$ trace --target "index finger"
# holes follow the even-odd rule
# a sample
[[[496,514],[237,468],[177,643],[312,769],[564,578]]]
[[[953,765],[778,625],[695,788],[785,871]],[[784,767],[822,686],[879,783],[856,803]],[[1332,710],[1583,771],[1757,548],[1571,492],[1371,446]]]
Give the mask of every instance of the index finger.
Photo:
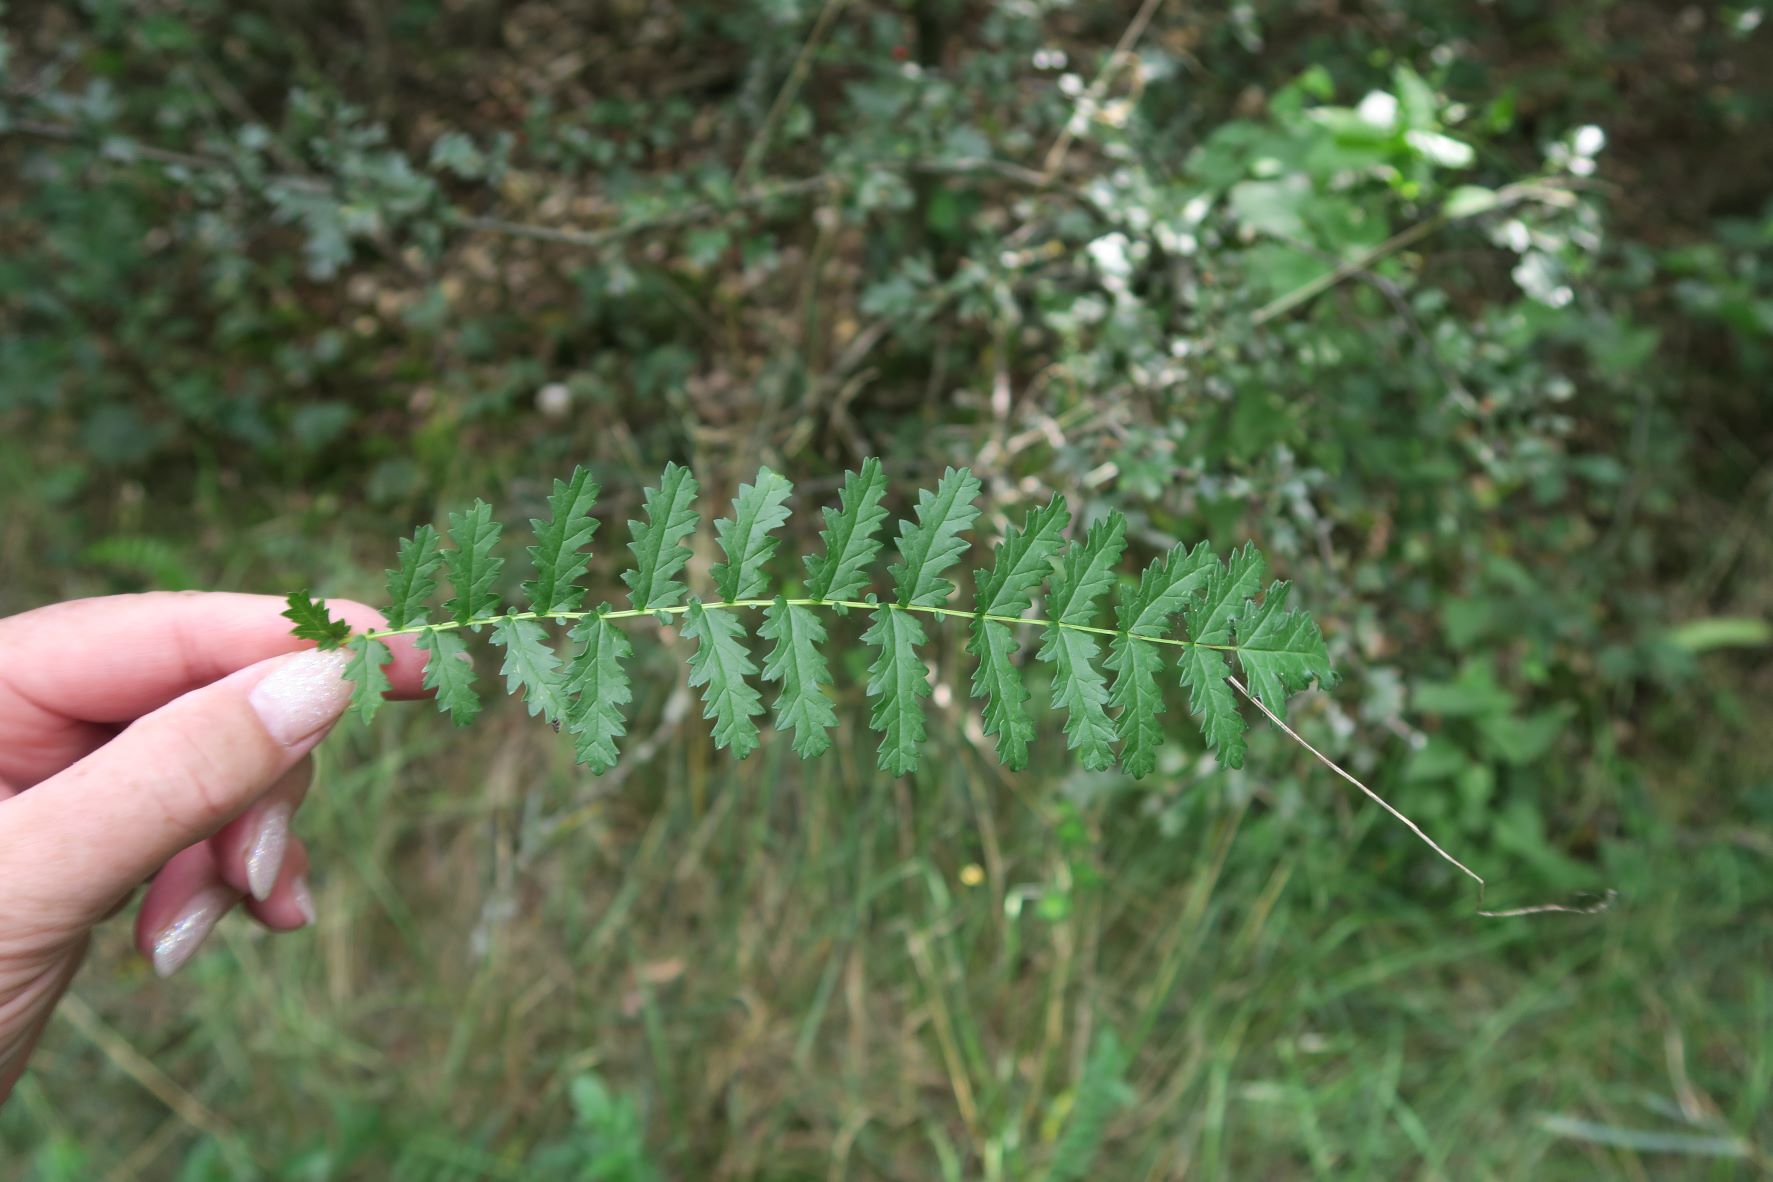
[[[311,646],[291,635],[283,600],[274,596],[194,592],[157,592],[65,602],[0,620],[0,778],[24,788],[75,763],[111,738],[115,727],[151,712],[185,693],[270,658]],[[414,649],[409,636],[388,638],[394,659],[388,670],[394,698],[420,698],[425,654]],[[358,631],[386,626],[379,612],[355,601],[334,600],[328,606]]]

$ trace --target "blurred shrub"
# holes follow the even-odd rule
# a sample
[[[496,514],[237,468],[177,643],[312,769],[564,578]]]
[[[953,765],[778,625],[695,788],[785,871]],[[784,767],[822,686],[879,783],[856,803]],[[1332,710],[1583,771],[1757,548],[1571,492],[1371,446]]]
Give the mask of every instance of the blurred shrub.
[[[1334,635],[1351,686],[1306,714],[1304,730],[1436,826],[1531,853],[1551,874],[1615,822],[1592,789],[1633,734],[1639,691],[1684,675],[1665,627],[1694,604],[1680,581],[1692,493],[1727,497],[1753,462],[1702,463],[1692,425],[1723,405],[1749,439],[1767,420],[1740,392],[1767,378],[1769,222],[1740,216],[1678,236],[1616,229],[1613,127],[1640,143],[1671,112],[1727,130],[1765,110],[1765,95],[1719,83],[1695,109],[1677,88],[1686,67],[1723,77],[1752,51],[1740,12],[1681,38],[1643,32],[1640,9],[1585,0],[1553,12],[1388,2],[1359,24],[1275,3],[1168,11],[1122,56],[1123,15],[1073,0],[501,5],[403,0],[327,24],[270,4],[25,4],[0,64],[0,140],[18,213],[0,231],[0,422],[33,438],[28,475],[100,542],[65,559],[162,586],[199,578],[190,550],[143,536],[113,503],[124,478],[161,500],[196,495],[221,524],[308,509],[298,528],[324,533],[342,511],[376,542],[430,511],[443,485],[501,485],[526,505],[540,495],[522,479],[578,459],[640,473],[666,453],[819,471],[878,450],[911,468],[964,458],[988,477],[998,506],[1060,487],[1078,504],[1132,509],[1143,544],[1253,536],[1306,585]],[[1728,365],[1702,405],[1670,335],[1717,334]],[[1608,71],[1631,54],[1645,63],[1647,106],[1625,107]],[[1286,810],[1322,795],[1305,769],[1265,790]],[[1176,784],[1222,783],[1223,774],[1174,747]],[[1185,824],[1191,798],[1175,791],[1143,806]]]

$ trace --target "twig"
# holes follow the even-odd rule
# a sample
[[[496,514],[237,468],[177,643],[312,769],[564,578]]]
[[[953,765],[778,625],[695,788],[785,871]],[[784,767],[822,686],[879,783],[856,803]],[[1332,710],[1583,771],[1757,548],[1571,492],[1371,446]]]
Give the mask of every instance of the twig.
[[[1145,0],[1087,90],[1080,98],[1072,114],[1046,155],[1041,171],[1048,179],[1056,176],[1091,109],[1099,103],[1116,66],[1140,39],[1163,0]]]
[[[813,55],[847,0],[827,0],[790,70],[789,75],[778,92],[763,122],[746,151],[736,175],[741,184],[750,179],[767,149],[775,131],[788,106],[800,89],[810,71]]]
[[[1400,822],[1442,859],[1478,884],[1479,916],[1491,918],[1509,918],[1536,914],[1559,913],[1586,915],[1596,914],[1609,910],[1617,897],[1617,891],[1608,888],[1596,903],[1579,905],[1561,904],[1544,904],[1504,910],[1483,910],[1487,886],[1485,879],[1449,853],[1408,817],[1381,796],[1328,757],[1296,731],[1257,697],[1236,676],[1227,677],[1228,682],[1288,737],[1301,746],[1332,772],[1353,786]]]

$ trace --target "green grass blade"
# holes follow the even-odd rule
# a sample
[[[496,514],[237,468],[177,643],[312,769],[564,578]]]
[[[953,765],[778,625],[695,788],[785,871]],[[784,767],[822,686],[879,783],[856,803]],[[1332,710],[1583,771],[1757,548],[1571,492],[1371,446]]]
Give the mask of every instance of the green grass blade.
[[[809,596],[816,599],[856,599],[869,583],[869,570],[883,544],[878,532],[888,515],[882,504],[888,486],[879,459],[866,458],[860,470],[847,472],[839,496],[839,507],[822,509],[825,526],[820,535],[825,549],[821,555],[805,557]]]
[[[600,523],[590,515],[601,489],[583,466],[576,467],[567,481],[555,480],[549,500],[550,516],[549,521],[531,520],[537,543],[527,549],[536,577],[522,586],[523,593],[532,610],[541,615],[578,611],[583,601],[585,591],[576,584],[588,567],[590,554],[586,549]]]
[[[741,484],[733,502],[733,518],[721,518],[715,524],[716,534],[727,561],[714,566],[711,573],[722,598],[729,601],[760,597],[768,584],[762,568],[779,544],[773,532],[787,521],[789,513],[786,503],[793,487],[787,479],[765,467],[760,469],[753,484]]]
[[[746,758],[758,745],[758,729],[751,717],[764,712],[760,694],[746,680],[758,672],[744,644],[744,624],[732,611],[706,611],[699,601],[691,601],[682,626],[684,636],[698,643],[691,655],[689,686],[703,688],[704,718],[714,720],[713,737],[717,748],[729,747],[736,758]]]
[[[828,666],[820,646],[826,642],[826,632],[816,612],[804,605],[790,605],[780,598],[766,610],[758,635],[776,643],[763,662],[763,680],[780,683],[781,688],[775,704],[776,729],[793,732],[793,750],[804,759],[822,754],[832,746],[828,731],[838,723],[831,699],[823,687],[832,683]]]
[[[668,462],[657,487],[645,490],[643,510],[645,522],[630,520],[628,524],[632,539],[628,546],[635,558],[635,567],[621,574],[629,588],[632,607],[642,610],[675,606],[689,593],[687,587],[676,578],[692,554],[681,542],[696,529],[699,519],[693,505],[700,489],[688,469]]]

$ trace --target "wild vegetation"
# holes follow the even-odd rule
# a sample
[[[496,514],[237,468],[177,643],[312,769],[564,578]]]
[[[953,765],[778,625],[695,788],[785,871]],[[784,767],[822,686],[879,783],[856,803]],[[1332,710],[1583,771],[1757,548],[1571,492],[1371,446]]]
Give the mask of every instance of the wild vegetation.
[[[35,1182],[70,1178],[1747,1177],[1770,1168],[1773,767],[1766,746],[1773,499],[1773,175],[1761,5],[1556,4],[845,0],[255,3],[8,0],[0,21],[0,612],[85,593],[200,586],[391,602],[390,629],[432,628],[432,644],[504,615],[500,663],[572,742],[500,703],[462,734],[409,706],[340,732],[299,824],[315,853],[321,924],[275,945],[234,929],[176,985],[151,985],[118,936],[101,949],[0,1128],[0,1160]],[[1138,570],[1174,571],[1204,542],[1214,556],[1260,552],[1314,619],[1340,686],[1294,697],[1286,722],[1485,873],[1501,904],[1617,888],[1607,915],[1480,919],[1462,879],[1265,721],[1140,674]],[[946,604],[932,582],[852,582],[869,565],[808,567],[870,471],[891,473],[868,514],[909,520],[951,467],[978,483],[940,571],[964,617],[912,638],[922,612],[797,613],[801,600]],[[551,700],[530,624],[580,613],[569,663],[624,688]],[[1061,623],[1084,556],[1112,551],[1127,571],[1101,583],[1087,630],[995,627],[1032,612]],[[670,534],[667,571],[602,528],[581,566],[591,484],[602,516]],[[665,464],[732,509],[722,530],[685,530]],[[997,571],[990,544],[1054,556],[1072,539],[1044,593]],[[491,565],[494,515],[533,526],[540,561]],[[631,653],[601,607],[670,613]],[[708,603],[760,600],[755,638]],[[754,723],[797,676],[782,735]],[[760,586],[762,524],[783,551]],[[388,585],[386,548],[415,524]],[[419,588],[446,573],[454,604]]]

